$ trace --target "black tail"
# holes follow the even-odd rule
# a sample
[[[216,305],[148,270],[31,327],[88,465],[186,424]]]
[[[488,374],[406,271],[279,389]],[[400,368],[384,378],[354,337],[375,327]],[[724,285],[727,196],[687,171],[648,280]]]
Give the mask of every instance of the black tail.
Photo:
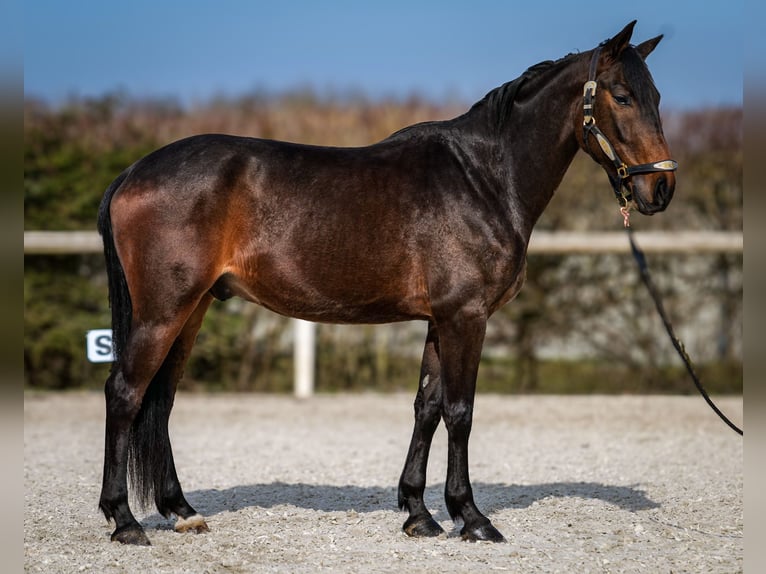
[[[167,365],[163,365],[149,386],[143,398],[141,406],[131,425],[128,450],[128,468],[130,481],[140,504],[147,506],[154,497],[159,507],[161,502],[159,498],[172,472],[172,456],[167,430],[167,423],[173,401],[173,394],[168,388]],[[130,335],[132,316],[132,303],[123,267],[116,251],[112,229],[110,209],[112,198],[130,172],[130,167],[117,177],[105,192],[98,214],[98,231],[102,235],[108,280],[109,300],[112,313],[112,340],[115,358],[112,368],[112,376],[116,376],[120,368],[120,361]]]
[[[108,281],[109,301],[112,313],[112,341],[115,358],[112,369],[115,372],[129,335],[131,326],[132,305],[123,268],[116,251],[112,229],[110,207],[113,196],[130,171],[126,170],[115,179],[106,191],[99,208],[98,219],[98,230],[102,237]]]

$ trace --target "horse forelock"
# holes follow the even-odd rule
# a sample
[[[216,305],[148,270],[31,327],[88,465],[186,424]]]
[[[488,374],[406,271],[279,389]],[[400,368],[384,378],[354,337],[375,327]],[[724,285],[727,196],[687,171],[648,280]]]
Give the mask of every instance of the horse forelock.
[[[644,60],[633,46],[625,49],[620,56],[620,61],[625,79],[633,94],[634,98],[644,113],[654,113],[659,103],[660,96],[652,77]]]

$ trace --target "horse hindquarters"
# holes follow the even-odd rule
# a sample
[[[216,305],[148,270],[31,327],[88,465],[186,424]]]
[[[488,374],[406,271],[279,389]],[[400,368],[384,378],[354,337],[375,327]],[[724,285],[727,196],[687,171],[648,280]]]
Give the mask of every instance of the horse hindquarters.
[[[157,255],[167,253],[157,241],[147,244],[146,237],[125,221],[125,212],[111,204],[112,197],[125,177],[121,176],[106,193],[100,212],[99,228],[104,240],[117,357],[105,386],[106,406],[105,452],[103,483],[99,506],[107,518],[116,520],[116,527],[111,539],[130,544],[149,544],[148,540],[129,508],[127,480],[129,471],[140,502],[155,501],[160,512],[166,516],[173,513],[179,516],[178,529],[205,530],[204,522],[184,499],[174,466],[167,426],[177,384],[206,310],[213,297],[204,292],[190,292],[188,285],[179,280],[178,269]],[[112,228],[112,214],[119,217],[120,244],[116,246]],[[129,254],[124,266],[117,252]]]

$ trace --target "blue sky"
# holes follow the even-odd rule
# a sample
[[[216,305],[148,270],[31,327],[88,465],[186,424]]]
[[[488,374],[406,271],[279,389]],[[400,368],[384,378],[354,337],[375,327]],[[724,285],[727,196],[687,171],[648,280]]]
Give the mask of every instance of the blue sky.
[[[404,97],[415,92],[436,99],[451,97],[470,103],[539,61],[589,49],[618,32],[630,20],[637,19],[634,44],[663,33],[666,37],[647,61],[663,97],[663,107],[679,109],[741,104],[745,25],[744,0],[680,1],[667,0],[609,1],[424,0],[349,1],[267,0],[131,0],[123,2],[74,0],[27,0],[24,5],[24,65],[25,93],[55,103],[72,96],[97,96],[117,89],[137,97],[171,97],[186,103],[204,101],[218,94],[235,96],[261,89],[273,93],[309,86],[321,92],[360,91],[372,97]]]

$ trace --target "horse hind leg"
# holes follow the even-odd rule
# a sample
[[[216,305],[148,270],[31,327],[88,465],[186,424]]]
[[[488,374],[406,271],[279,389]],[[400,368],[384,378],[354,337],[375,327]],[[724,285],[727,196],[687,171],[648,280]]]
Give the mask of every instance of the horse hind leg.
[[[160,423],[154,426],[156,433],[155,437],[144,437],[146,443],[139,448],[140,452],[149,453],[158,460],[151,465],[154,497],[154,501],[159,513],[168,518],[174,514],[177,518],[174,528],[179,532],[193,531],[197,533],[208,532],[209,528],[203,517],[189,504],[184,495],[176,471],[168,429],[169,416],[174,402],[175,393],[204,316],[212,300],[212,296],[205,295],[175,341],[160,369],[150,385],[148,392],[154,392],[160,395],[153,404],[157,405],[158,415],[162,417]]]
[[[132,329],[122,354],[105,384],[106,414],[104,472],[99,506],[108,520],[114,520],[117,526],[111,536],[111,540],[131,544],[148,545],[149,541],[142,528],[133,515],[128,503],[128,488],[127,479],[130,455],[135,445],[133,426],[141,409],[146,391],[155,373],[160,367],[175,335],[167,333],[157,326],[137,326]]]
[[[131,544],[148,545],[149,541],[128,505],[128,472],[130,466],[133,485],[140,501],[150,500],[157,474],[162,474],[164,483],[172,483],[175,473],[168,450],[162,448],[170,442],[163,442],[162,436],[167,434],[167,420],[172,404],[172,394],[155,391],[147,392],[158,373],[162,371],[172,347],[196,307],[196,302],[189,308],[180,307],[173,319],[165,322],[142,322],[133,325],[121,355],[105,385],[106,411],[104,472],[99,506],[108,520],[114,520],[117,526],[111,536],[111,540]],[[157,400],[170,395],[171,401]],[[160,447],[146,449],[146,445]],[[165,372],[176,372],[165,367]],[[152,438],[159,439],[152,444]]]
[[[430,322],[421,367],[419,384],[414,405],[415,419],[412,437],[405,464],[399,483],[398,492],[398,503],[400,508],[409,510],[409,515],[403,526],[404,533],[414,537],[430,537],[442,535],[445,531],[433,518],[424,503],[427,463],[433,436],[441,418],[442,388],[441,390],[438,338],[435,325]]]

